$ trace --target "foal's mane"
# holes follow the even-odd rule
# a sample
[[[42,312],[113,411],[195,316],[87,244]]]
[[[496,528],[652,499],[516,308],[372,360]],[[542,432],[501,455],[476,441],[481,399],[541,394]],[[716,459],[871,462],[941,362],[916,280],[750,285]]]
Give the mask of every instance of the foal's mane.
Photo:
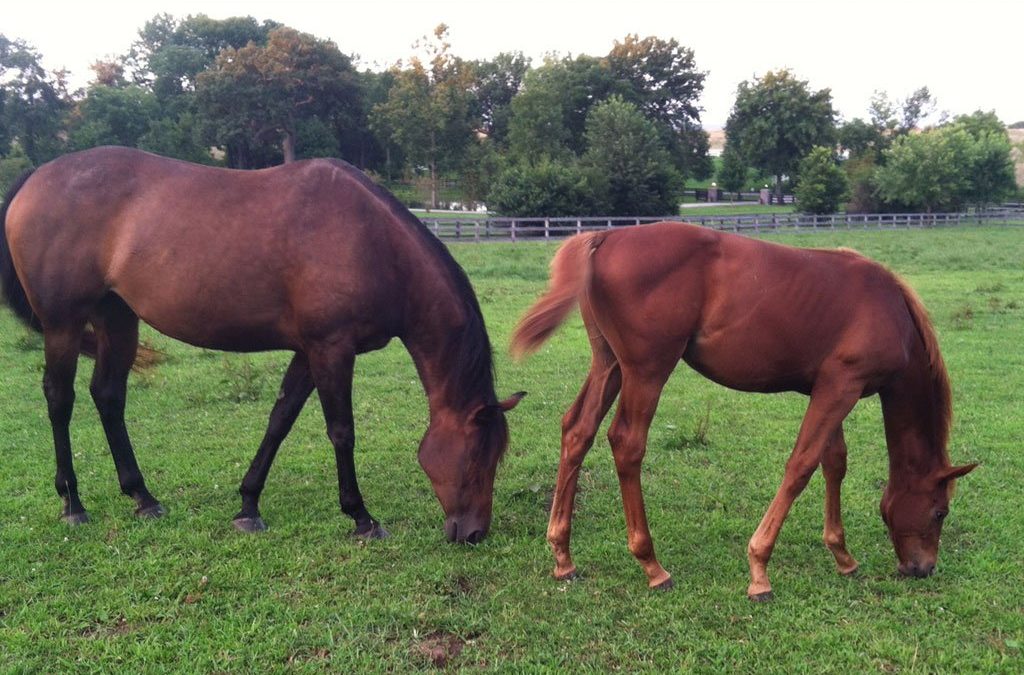
[[[426,226],[389,192],[375,183],[355,167],[341,160],[331,160],[333,164],[358,183],[382,204],[396,220],[417,233],[435,259],[447,273],[465,310],[466,323],[456,338],[449,341],[443,356],[447,372],[452,375],[448,385],[449,400],[462,411],[477,403],[495,404],[493,357],[491,346],[480,307],[467,275],[442,242],[428,230]]]
[[[933,434],[931,441],[936,450],[941,453],[945,464],[949,465],[949,459],[947,446],[952,420],[952,398],[949,376],[940,351],[936,334],[932,323],[917,293],[901,278],[894,274],[914,323],[922,340],[928,362],[932,399],[932,423],[929,431]]]

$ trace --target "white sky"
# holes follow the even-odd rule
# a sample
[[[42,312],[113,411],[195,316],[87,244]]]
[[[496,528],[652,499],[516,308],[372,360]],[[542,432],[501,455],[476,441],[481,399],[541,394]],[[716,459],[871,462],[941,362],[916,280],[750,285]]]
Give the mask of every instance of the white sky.
[[[43,56],[45,67],[70,69],[74,85],[83,85],[91,78],[90,64],[97,59],[125,53],[146,21],[161,12],[180,18],[202,12],[216,19],[244,15],[273,20],[336,42],[343,53],[359,55],[362,67],[385,66],[412,54],[411,44],[442,22],[449,25],[453,53],[466,59],[489,58],[503,51],[521,51],[538,63],[545,53],[604,55],[628,33],[673,38],[694,50],[698,68],[709,72],[701,102],[705,127],[721,127],[728,116],[738,82],[786,66],[815,88],[831,87],[834,104],[844,118],[865,117],[873,90],[886,90],[893,100],[903,98],[922,85],[929,87],[941,110],[956,114],[993,109],[1006,124],[1024,120],[1024,91],[1021,87],[1021,45],[1024,41],[1024,2],[988,0],[766,0],[620,0],[616,1],[520,0],[501,2],[494,0],[136,0],[128,2],[93,1],[13,0],[0,7],[0,34],[29,41]]]

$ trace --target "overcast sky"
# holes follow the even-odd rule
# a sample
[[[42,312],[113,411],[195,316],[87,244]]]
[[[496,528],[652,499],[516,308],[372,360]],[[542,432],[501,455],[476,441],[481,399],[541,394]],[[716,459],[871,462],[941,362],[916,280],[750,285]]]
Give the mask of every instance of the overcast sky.
[[[361,66],[379,69],[413,53],[410,45],[442,22],[449,25],[453,53],[466,59],[489,58],[503,51],[521,51],[538,63],[546,53],[603,55],[628,33],[675,39],[694,50],[699,69],[709,72],[701,104],[706,128],[721,127],[728,116],[738,82],[787,66],[814,88],[831,88],[834,104],[844,118],[865,117],[872,91],[884,90],[894,99],[903,98],[920,86],[928,86],[942,110],[954,114],[993,109],[1006,124],[1024,120],[1024,92],[1021,87],[1021,46],[1024,42],[1024,2],[987,0],[953,2],[946,0],[717,0],[621,0],[617,1],[519,0],[510,3],[493,0],[243,0],[135,0],[131,2],[19,0],[6,2],[0,12],[0,34],[28,41],[43,55],[46,68],[67,67],[75,85],[84,85],[92,75],[89,66],[96,59],[125,53],[146,21],[161,12],[180,18],[201,12],[217,19],[240,15],[273,20],[333,41],[347,54],[359,55]]]

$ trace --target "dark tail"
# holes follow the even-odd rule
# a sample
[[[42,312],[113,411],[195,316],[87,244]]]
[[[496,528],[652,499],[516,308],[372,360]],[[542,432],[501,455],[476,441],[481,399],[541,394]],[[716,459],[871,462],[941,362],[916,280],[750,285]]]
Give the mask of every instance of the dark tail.
[[[42,326],[38,318],[34,313],[15,269],[6,234],[6,219],[9,206],[17,193],[29,179],[35,169],[30,169],[18,177],[10,187],[0,208],[0,283],[5,301],[17,317],[33,330],[41,332]],[[163,354],[145,345],[139,344],[133,368],[139,370],[152,366],[162,360]],[[97,338],[94,331],[88,328],[82,336],[81,353],[95,359],[97,347]]]
[[[17,193],[27,181],[32,174],[34,170],[30,169],[18,177],[10,187],[0,208],[0,283],[6,303],[18,317],[27,325],[37,331],[41,331],[41,324],[33,312],[21,283],[15,270],[6,235],[6,218],[9,205]]]

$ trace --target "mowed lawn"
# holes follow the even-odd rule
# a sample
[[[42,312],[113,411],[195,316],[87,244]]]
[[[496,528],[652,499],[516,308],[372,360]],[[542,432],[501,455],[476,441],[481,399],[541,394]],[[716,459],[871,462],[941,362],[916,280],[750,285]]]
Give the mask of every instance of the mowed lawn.
[[[955,418],[950,450],[953,462],[980,461],[983,465],[960,483],[944,532],[938,573],[926,581],[896,578],[894,554],[877,510],[887,464],[878,398],[861,401],[845,425],[850,454],[843,504],[849,548],[862,565],[856,578],[840,577],[821,542],[823,483],[819,472],[792,510],[769,566],[776,599],[763,605],[747,601],[746,544],[778,485],[807,400],[799,395],[744,395],[712,384],[681,365],[666,388],[651,431],[644,475],[647,508],[659,558],[677,582],[671,593],[652,592],[627,548],[618,482],[603,431],[584,465],[574,525],[574,558],[584,578],[567,584],[553,581],[545,529],[558,458],[560,416],[572,401],[587,369],[589,350],[577,315],[533,359],[514,365],[505,350],[516,319],[546,286],[547,265],[556,245],[538,243],[462,245],[452,249],[475,285],[494,343],[500,396],[525,388],[529,396],[509,416],[512,444],[497,477],[492,535],[477,547],[445,543],[442,512],[415,458],[428,413],[411,361],[399,342],[356,362],[357,471],[369,509],[394,536],[365,545],[348,537],[353,523],[338,510],[334,462],[315,397],[308,403],[271,473],[261,506],[270,531],[257,536],[240,535],[230,523],[240,504],[236,490],[262,434],[288,354],[229,355],[187,347],[147,330],[145,338],[169,356],[156,370],[131,376],[128,422],[149,487],[170,511],[161,521],[139,521],[122,495],[87,387],[93,364],[81,361],[73,436],[80,490],[93,521],[74,530],[59,521],[51,437],[41,390],[42,342],[0,311],[0,672],[291,671],[403,670],[438,667],[495,670],[685,670],[747,672],[1021,672],[1024,659],[1024,227],[791,234],[771,239],[801,246],[850,246],[901,272],[923,298],[936,324],[954,388]]]

